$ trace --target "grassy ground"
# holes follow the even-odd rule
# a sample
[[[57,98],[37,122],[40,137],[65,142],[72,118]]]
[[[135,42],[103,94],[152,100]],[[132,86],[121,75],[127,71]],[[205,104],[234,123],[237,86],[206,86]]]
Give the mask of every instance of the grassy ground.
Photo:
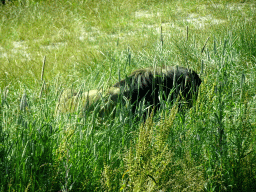
[[[224,1],[149,1],[143,0],[74,1],[21,0],[9,2],[0,8],[0,147],[1,191],[256,191],[256,98],[255,94],[256,86],[256,4],[253,0],[249,1],[228,0]],[[97,118],[97,113],[93,112],[84,117],[74,114],[53,115],[61,90],[71,87],[84,90],[108,87],[135,69],[156,65],[179,65],[192,68],[199,73],[202,80],[198,100],[190,110],[178,111],[175,105],[168,105],[152,117],[147,119],[145,123],[132,115],[130,109],[118,105],[115,119],[107,116],[103,119]],[[43,78],[42,77],[42,64],[45,63]]]

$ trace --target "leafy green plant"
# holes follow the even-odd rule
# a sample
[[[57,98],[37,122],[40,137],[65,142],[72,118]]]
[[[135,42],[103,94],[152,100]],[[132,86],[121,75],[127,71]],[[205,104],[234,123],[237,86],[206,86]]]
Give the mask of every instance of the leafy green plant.
[[[240,2],[236,0],[228,1],[139,1],[129,0],[124,2],[119,0],[101,1],[36,1],[12,1],[0,6],[0,125],[0,191],[158,191],[255,191],[256,150],[255,145],[256,132],[255,99],[256,72],[255,67],[255,1]],[[202,82],[197,100],[191,109],[178,110],[175,104],[163,103],[163,107],[156,114],[145,119],[141,117],[140,112],[146,109],[142,104],[134,115],[129,105],[120,103],[116,107],[116,115],[99,118],[96,108],[82,117],[78,112],[55,115],[56,106],[62,91],[69,88],[86,91],[111,86],[134,70],[145,67],[167,65],[179,65],[193,69],[199,73]]]

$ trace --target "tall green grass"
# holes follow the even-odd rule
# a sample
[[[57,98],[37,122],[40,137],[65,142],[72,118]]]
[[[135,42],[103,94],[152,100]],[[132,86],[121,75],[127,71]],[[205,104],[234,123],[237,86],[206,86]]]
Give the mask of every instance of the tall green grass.
[[[255,49],[255,4],[252,0],[244,3],[237,1],[195,1],[191,2],[175,1],[131,1],[119,1],[15,1],[0,7],[1,22],[0,27],[0,80],[0,191],[189,191],[255,191],[256,173],[256,165],[255,140],[256,136],[255,93],[256,86]],[[54,115],[56,104],[62,91],[69,87],[86,91],[90,89],[104,88],[123,78],[133,70],[146,66],[178,65],[192,68],[198,72],[202,80],[198,98],[191,109],[177,110],[176,104],[167,103],[163,109],[150,116],[144,121],[140,116],[140,109],[133,115],[129,106],[117,105],[115,117],[109,116],[100,119],[95,110],[83,116],[78,113]],[[43,81],[41,77],[44,55],[46,56]],[[201,18],[213,17],[203,22]]]

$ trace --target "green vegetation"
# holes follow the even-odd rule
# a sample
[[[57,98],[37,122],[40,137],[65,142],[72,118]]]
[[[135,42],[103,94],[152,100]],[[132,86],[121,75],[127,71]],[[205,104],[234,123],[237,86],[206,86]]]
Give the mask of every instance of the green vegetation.
[[[0,5],[0,181],[0,191],[255,191],[256,187],[256,54],[256,1],[228,0],[224,1],[214,0],[191,1],[111,0],[21,0]],[[116,106],[116,117],[98,118],[98,114],[94,111],[83,117],[77,113],[55,115],[55,108],[61,92],[68,87],[78,90],[100,89],[111,85],[135,69],[158,65],[179,65],[191,68],[199,73],[203,81],[200,87],[199,97],[192,108],[185,111],[178,111],[176,105],[166,105],[162,110],[151,116],[144,122],[140,117],[139,112],[133,116],[129,107],[120,105]],[[45,64],[43,78],[41,78],[43,62]]]

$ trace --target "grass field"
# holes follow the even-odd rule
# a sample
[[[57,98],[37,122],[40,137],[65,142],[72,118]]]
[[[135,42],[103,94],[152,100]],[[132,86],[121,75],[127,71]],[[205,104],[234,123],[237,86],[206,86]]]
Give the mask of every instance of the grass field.
[[[0,191],[256,191],[256,12],[256,2],[252,0],[195,0],[191,1],[115,0],[14,0],[0,6],[0,187]],[[134,70],[145,67],[165,65],[178,65],[191,68],[199,73],[202,80],[198,98],[193,107],[185,111],[178,111],[176,105],[167,105],[144,122],[138,113],[132,115],[129,107],[117,106],[115,116],[100,118],[95,110],[82,117],[77,113],[55,115],[55,108],[62,90],[69,88],[77,90],[104,89],[123,78]]]

